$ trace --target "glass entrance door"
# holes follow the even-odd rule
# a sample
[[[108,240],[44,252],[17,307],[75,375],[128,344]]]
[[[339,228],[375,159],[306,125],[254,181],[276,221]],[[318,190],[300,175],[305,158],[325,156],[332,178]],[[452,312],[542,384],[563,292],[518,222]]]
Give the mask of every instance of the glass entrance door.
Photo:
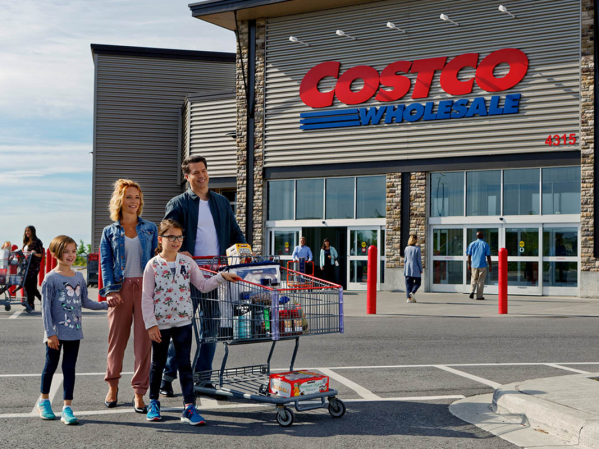
[[[521,294],[538,295],[542,294],[540,282],[540,240],[541,228],[528,226],[526,227],[512,227],[506,224],[505,231],[505,247],[508,253],[508,294]]]
[[[348,267],[348,290],[366,290],[367,272],[368,249],[372,244],[377,247],[379,258],[380,259],[382,253],[378,242],[381,242],[380,228],[350,228],[348,230],[348,246],[349,250]],[[380,279],[380,270],[377,270],[378,279]],[[379,283],[377,278],[377,289]]]
[[[477,239],[477,232],[483,232],[484,239],[490,246],[492,271],[485,276],[485,293],[498,294],[498,250],[504,246],[508,252],[508,293],[529,295],[556,294],[577,295],[579,254],[578,228],[555,225],[548,226],[534,225],[504,225],[492,226],[488,225],[474,226],[433,226],[431,230],[432,252],[432,275],[429,279],[430,291],[470,293],[471,274],[467,269],[467,257],[466,252],[469,244]]]
[[[281,265],[286,266],[288,260],[292,260],[293,249],[299,244],[300,228],[275,228],[270,230],[270,241],[271,245],[270,254],[279,256],[281,261]]]

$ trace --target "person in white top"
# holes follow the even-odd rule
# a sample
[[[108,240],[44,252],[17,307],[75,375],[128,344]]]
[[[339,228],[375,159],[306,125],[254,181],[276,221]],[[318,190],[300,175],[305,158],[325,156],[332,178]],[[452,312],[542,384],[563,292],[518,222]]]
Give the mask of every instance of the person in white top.
[[[230,246],[236,243],[247,243],[238,225],[229,202],[225,197],[209,190],[209,180],[208,165],[206,159],[196,154],[185,159],[181,167],[185,177],[189,184],[189,189],[185,192],[170,200],[166,207],[165,219],[173,219],[183,226],[185,239],[181,246],[180,253],[190,256],[222,256]],[[174,358],[174,349],[171,345],[161,388],[161,395],[169,397],[173,397],[172,382],[177,376],[177,364]],[[216,347],[216,343],[206,343],[201,345],[195,371],[211,371]],[[200,306],[205,316],[218,316],[219,312],[204,304],[194,304],[195,308]],[[201,329],[202,335],[214,331],[210,329]],[[211,384],[205,382],[204,386],[210,388]]]

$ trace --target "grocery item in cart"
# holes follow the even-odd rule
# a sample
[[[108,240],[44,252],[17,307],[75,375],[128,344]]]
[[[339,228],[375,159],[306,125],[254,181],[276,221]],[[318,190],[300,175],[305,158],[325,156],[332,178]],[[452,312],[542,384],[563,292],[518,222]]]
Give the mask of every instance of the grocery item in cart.
[[[259,263],[243,264],[230,266],[226,267],[225,270],[239,276],[244,280],[255,284],[262,285],[262,280],[269,280],[271,286],[279,286],[281,278],[280,271],[280,265],[275,262],[261,262]]]
[[[321,393],[329,391],[329,377],[327,376],[312,372],[301,370],[269,375],[269,392],[273,395],[286,398]]]
[[[7,269],[3,268],[0,268],[0,284],[7,284]]]
[[[233,265],[243,263],[251,262],[252,252],[250,244],[235,244],[226,250],[226,254],[228,257],[228,261],[229,265]]]
[[[9,248],[3,248],[5,249],[0,249],[0,269],[4,269],[8,268],[8,260],[10,255],[10,251]]]

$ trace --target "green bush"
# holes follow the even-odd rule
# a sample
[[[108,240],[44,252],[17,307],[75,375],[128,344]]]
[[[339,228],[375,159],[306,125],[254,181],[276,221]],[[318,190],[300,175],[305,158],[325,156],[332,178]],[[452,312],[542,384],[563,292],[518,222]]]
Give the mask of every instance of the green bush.
[[[79,266],[86,266],[87,264],[87,255],[92,252],[91,251],[91,244],[85,244],[81,239],[77,249],[77,257],[74,265]]]

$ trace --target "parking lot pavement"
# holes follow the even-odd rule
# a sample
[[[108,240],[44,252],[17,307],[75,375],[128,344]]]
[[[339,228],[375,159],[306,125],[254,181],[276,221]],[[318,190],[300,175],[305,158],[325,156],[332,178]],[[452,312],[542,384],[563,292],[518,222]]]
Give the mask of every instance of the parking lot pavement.
[[[346,402],[348,413],[341,419],[333,419],[325,409],[296,413],[295,425],[284,429],[276,423],[274,407],[199,398],[198,405],[209,424],[204,428],[192,428],[180,422],[181,396],[161,399],[165,420],[160,423],[148,423],[142,415],[134,413],[131,405],[132,391],[129,386],[133,364],[131,341],[127,350],[118,407],[109,410],[102,404],[107,389],[104,378],[107,326],[105,312],[84,312],[84,339],[79,359],[74,409],[81,420],[81,426],[65,429],[61,422],[42,422],[32,410],[39,393],[40,375],[44,361],[43,331],[39,311],[29,315],[0,312],[0,355],[7,363],[0,364],[0,386],[4,394],[0,405],[1,447],[31,447],[39,445],[40,436],[74,442],[74,447],[129,446],[150,441],[157,446],[198,444],[198,434],[202,435],[202,444],[214,443],[234,447],[329,447],[502,448],[515,446],[460,420],[449,413],[448,406],[457,399],[492,392],[497,385],[540,377],[558,376],[599,369],[599,363],[589,355],[596,342],[594,317],[574,317],[566,320],[521,318],[504,320],[445,317],[347,317],[345,334],[302,338],[296,368],[311,368],[330,376],[332,388],[338,389],[340,398]],[[230,366],[264,363],[270,346],[260,344],[231,349]],[[287,370],[293,343],[279,342],[273,358],[273,370]],[[62,387],[58,377],[53,385],[53,409],[60,412]],[[223,352],[220,347],[215,360],[220,361]]]

